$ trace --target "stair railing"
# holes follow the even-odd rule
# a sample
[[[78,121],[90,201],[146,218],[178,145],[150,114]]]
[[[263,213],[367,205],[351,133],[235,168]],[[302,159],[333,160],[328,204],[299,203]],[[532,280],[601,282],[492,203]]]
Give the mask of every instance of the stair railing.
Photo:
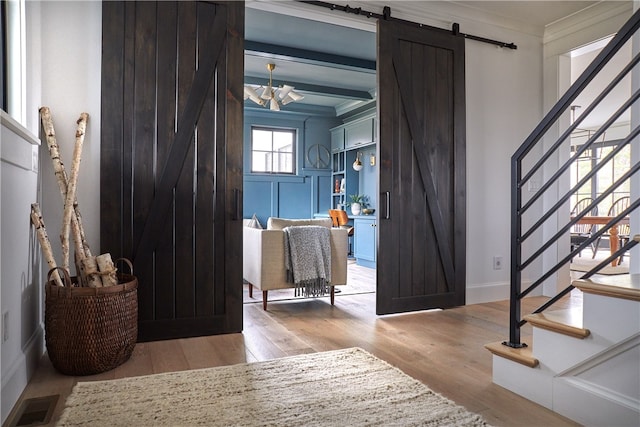
[[[520,337],[521,327],[526,323],[521,314],[521,300],[553,275],[584,249],[624,218],[640,206],[640,200],[633,200],[628,208],[611,220],[545,272],[522,292],[522,272],[559,240],[566,237],[571,227],[611,194],[640,169],[640,163],[631,165],[630,169],[593,201],[591,205],[559,227],[553,237],[545,238],[545,242],[526,259],[522,260],[522,246],[545,222],[559,211],[576,191],[591,179],[621,151],[640,135],[640,126],[635,128],[606,156],[588,173],[563,195],[527,229],[523,231],[523,216],[545,192],[557,185],[562,177],[575,161],[595,144],[616,121],[623,114],[640,98],[640,90],[636,90],[588,139],[583,145],[577,147],[576,152],[547,179],[527,201],[523,203],[523,189],[559,150],[582,122],[633,69],[640,61],[640,54],[635,55],[583,112],[533,164],[529,169],[525,171],[525,159],[532,150],[539,145],[548,131],[566,113],[573,102],[640,27],[640,11],[637,11],[625,24],[548,113],[514,154],[511,159],[511,208],[510,313],[509,340],[502,343],[511,347],[524,347]],[[582,276],[585,280],[639,243],[631,238],[627,244]],[[538,314],[555,303],[572,290],[574,286],[570,285],[533,312]]]

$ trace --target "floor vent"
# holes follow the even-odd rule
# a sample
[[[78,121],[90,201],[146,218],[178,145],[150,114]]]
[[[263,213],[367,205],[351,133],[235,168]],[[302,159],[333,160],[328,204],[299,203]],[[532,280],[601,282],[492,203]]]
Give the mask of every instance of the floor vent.
[[[48,424],[51,420],[54,411],[60,395],[51,395],[42,397],[30,398],[26,399],[21,403],[12,420],[6,424],[6,427],[37,426]]]

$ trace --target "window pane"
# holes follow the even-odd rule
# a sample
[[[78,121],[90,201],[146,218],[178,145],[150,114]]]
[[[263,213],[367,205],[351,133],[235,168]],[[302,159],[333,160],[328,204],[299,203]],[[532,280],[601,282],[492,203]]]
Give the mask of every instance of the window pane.
[[[256,130],[254,129],[252,133],[253,143],[252,150],[271,151],[272,149],[272,134],[270,131],[260,130]]]
[[[295,173],[295,130],[272,129],[266,128],[252,128],[252,139],[251,158],[252,172],[273,173],[282,173],[291,174]]]
[[[622,149],[614,158],[614,178],[617,179],[629,171],[630,167],[630,148],[632,148],[628,145]]]
[[[292,170],[292,163],[293,157],[292,153],[276,153],[274,156],[274,172],[285,173],[290,173]]]
[[[292,133],[290,132],[285,133],[281,132],[274,132],[273,137],[273,150],[280,152],[286,151],[287,152],[292,152],[293,148]]]
[[[252,158],[252,171],[257,172],[271,172],[271,152],[264,152],[254,151]]]
[[[581,187],[571,196],[572,206],[574,201],[584,197],[590,197],[595,198],[601,196],[616,181],[630,169],[630,147],[626,146],[611,160],[606,162],[595,176]],[[575,162],[571,166],[571,185],[572,187],[598,164],[603,162],[604,158],[616,148],[616,141],[596,142],[591,150],[586,150],[584,154],[580,156],[580,160]],[[607,215],[612,204],[616,200],[621,197],[629,196],[630,188],[630,182],[627,180],[616,188],[614,192],[602,200],[598,206],[598,213],[601,215]],[[593,156],[590,156],[590,151],[593,151]]]

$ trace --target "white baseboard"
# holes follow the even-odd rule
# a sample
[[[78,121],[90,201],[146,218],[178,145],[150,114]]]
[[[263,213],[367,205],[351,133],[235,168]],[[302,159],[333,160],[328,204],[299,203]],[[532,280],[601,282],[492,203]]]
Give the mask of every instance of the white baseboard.
[[[466,287],[466,305],[505,300],[509,299],[510,295],[510,282],[497,282],[495,283],[477,284]]]
[[[510,282],[494,282],[496,283],[473,284],[468,285],[466,289],[466,305],[507,300],[510,300]],[[537,296],[541,295],[541,289],[539,288],[530,293],[530,296]],[[526,282],[523,281],[521,286],[524,290],[532,283],[528,281]]]
[[[31,377],[37,368],[40,360],[44,352],[44,336],[42,326],[38,327],[25,346],[22,354],[12,362],[6,373],[2,373],[1,408],[0,408],[2,423],[4,424],[13,407],[26,387]]]

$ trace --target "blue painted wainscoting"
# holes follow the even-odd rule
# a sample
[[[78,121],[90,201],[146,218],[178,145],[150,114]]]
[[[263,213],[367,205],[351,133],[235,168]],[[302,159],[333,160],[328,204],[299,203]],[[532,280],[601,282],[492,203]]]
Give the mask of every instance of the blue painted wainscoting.
[[[244,217],[249,218],[255,213],[263,227],[265,226],[269,216],[287,218],[312,218],[315,213],[328,211],[330,204],[331,179],[329,174],[324,175],[294,176],[244,176]]]
[[[317,213],[327,213],[330,207],[333,184],[331,180],[331,166],[324,168],[316,168],[311,165],[306,155],[308,149],[318,144],[330,149],[330,129],[341,122],[338,118],[319,115],[293,114],[282,111],[278,112],[264,111],[250,111],[245,108],[244,143],[243,218],[251,218],[254,213],[264,227],[269,216],[288,218],[311,218]],[[257,126],[295,129],[297,133],[296,156],[297,173],[295,175],[251,173],[251,126]]]

